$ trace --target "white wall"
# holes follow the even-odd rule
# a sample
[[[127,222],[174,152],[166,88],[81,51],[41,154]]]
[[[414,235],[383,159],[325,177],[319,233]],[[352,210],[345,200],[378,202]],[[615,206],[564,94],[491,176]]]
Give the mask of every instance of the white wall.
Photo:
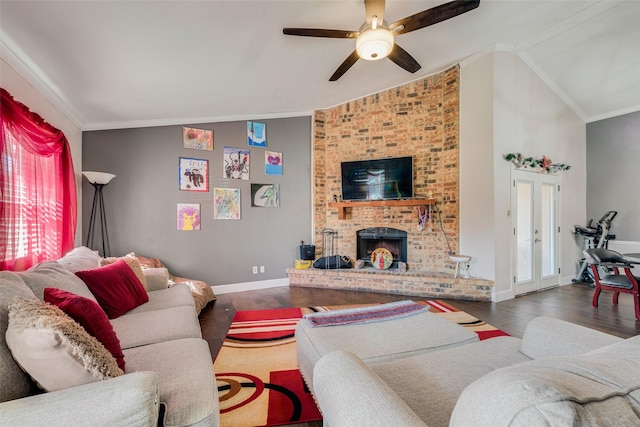
[[[484,57],[461,65],[461,208],[461,252],[474,257],[485,265],[474,270],[479,277],[495,280],[493,301],[512,298],[511,250],[510,187],[511,164],[501,158],[507,152],[520,152],[527,156],[540,157],[544,154],[555,162],[571,164],[572,170],[560,173],[560,227],[561,283],[569,283],[575,274],[575,264],[580,254],[580,248],[572,232],[573,224],[584,224],[586,215],[586,126],[533,72],[517,55],[509,52],[492,52],[487,54],[492,64]],[[481,236],[473,229],[475,218],[483,218],[484,226],[489,225],[488,216],[492,216],[493,232],[488,241],[480,241]],[[487,155],[491,156],[493,177],[487,176],[486,166],[482,168],[481,175],[472,168],[467,170],[462,159],[489,163]],[[467,116],[475,112],[487,122],[492,117],[493,141],[488,141],[486,123],[471,121]],[[476,183],[482,177],[492,181],[492,188]],[[491,93],[487,95],[488,90],[476,86],[485,85],[492,88]],[[494,107],[490,114],[483,110],[490,106]],[[487,73],[492,73],[492,82],[487,81]],[[493,248],[493,257],[486,253]],[[492,101],[486,100],[486,96],[492,96]],[[482,139],[476,135],[486,135]]]
[[[75,242],[76,246],[80,245],[82,236],[81,212],[82,202],[81,198],[82,145],[82,131],[76,125],[57,109],[38,91],[9,65],[4,59],[0,59],[0,86],[9,92],[18,101],[26,105],[31,111],[35,112],[44,118],[49,123],[63,131],[69,143],[71,149],[76,179],[76,186],[78,197],[78,213],[76,238]]]
[[[493,206],[494,190],[493,176],[494,158],[492,150],[487,148],[493,145],[493,55],[485,55],[470,63],[461,67],[460,98],[460,218],[460,253],[471,256],[470,275],[494,281],[495,273],[495,250]]]

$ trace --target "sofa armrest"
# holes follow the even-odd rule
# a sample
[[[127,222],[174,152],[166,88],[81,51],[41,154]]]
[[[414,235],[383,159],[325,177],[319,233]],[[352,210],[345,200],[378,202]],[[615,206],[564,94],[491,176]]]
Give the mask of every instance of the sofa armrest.
[[[143,269],[143,273],[147,282],[147,290],[152,291],[169,288],[169,277],[168,270],[163,267],[159,268],[149,268]]]
[[[426,425],[388,385],[356,356],[352,353],[341,351],[337,351],[327,354],[316,363],[313,374],[314,394],[323,415],[323,424],[330,427],[351,426],[385,427],[390,426],[425,427]]]
[[[157,376],[154,372],[136,372],[111,379],[90,383],[84,385],[0,403],[0,426],[70,426],[114,426],[118,425],[137,426],[157,426],[159,414],[158,381]]]
[[[574,356],[621,341],[621,338],[599,331],[550,317],[541,316],[533,319],[527,326],[523,337],[521,351],[525,356],[535,359],[544,357],[567,356]]]

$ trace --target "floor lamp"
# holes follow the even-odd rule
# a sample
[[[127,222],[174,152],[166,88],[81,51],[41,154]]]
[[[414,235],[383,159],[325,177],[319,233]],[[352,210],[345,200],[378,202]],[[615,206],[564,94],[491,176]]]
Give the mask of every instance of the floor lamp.
[[[93,243],[95,232],[95,228],[96,216],[100,215],[100,220],[102,244],[102,255],[106,257],[110,256],[110,252],[105,208],[102,190],[116,175],[102,172],[84,171],[82,173],[94,188],[94,195],[89,224],[86,246],[93,249]]]

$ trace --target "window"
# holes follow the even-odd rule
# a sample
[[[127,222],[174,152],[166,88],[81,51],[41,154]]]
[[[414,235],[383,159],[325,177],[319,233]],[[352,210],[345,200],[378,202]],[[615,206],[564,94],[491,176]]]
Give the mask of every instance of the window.
[[[0,270],[24,270],[39,262],[59,258],[74,246],[77,211],[75,177],[68,143],[63,133],[46,122],[38,115],[16,100],[5,89],[1,89],[0,147]]]

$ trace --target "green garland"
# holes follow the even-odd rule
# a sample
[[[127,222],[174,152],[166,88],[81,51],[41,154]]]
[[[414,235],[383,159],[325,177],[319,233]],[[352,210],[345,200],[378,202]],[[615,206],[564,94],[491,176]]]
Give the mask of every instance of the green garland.
[[[508,153],[503,156],[504,159],[513,163],[518,168],[522,167],[527,168],[539,168],[542,173],[552,173],[569,170],[571,166],[566,164],[554,163],[550,159],[545,156],[541,158],[527,157],[523,157],[521,153]]]

